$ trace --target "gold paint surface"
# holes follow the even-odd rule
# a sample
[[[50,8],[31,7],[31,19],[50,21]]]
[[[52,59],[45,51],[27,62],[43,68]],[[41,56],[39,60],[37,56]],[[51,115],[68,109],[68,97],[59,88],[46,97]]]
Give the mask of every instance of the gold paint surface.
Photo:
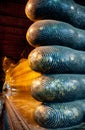
[[[36,125],[37,125],[33,117],[34,110],[37,109],[35,108],[41,104],[41,102],[39,102],[32,98],[31,94],[28,92],[21,92],[23,93],[19,92],[12,92],[10,97],[9,98],[9,99],[14,105],[17,109],[17,112],[18,110],[20,114],[21,112],[21,114],[24,118],[30,125],[30,123]]]

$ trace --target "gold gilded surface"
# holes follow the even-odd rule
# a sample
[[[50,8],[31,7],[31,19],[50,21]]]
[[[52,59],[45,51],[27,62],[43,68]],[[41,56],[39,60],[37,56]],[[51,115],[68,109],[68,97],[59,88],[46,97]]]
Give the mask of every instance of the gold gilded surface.
[[[15,64],[15,67],[11,67],[10,65],[9,69],[5,72],[6,74],[5,83],[4,84],[4,88],[8,86],[7,85],[13,90],[20,91],[30,91],[31,82],[34,81],[32,80],[40,76],[41,74],[34,71],[30,68],[28,64],[28,60],[27,59],[23,59],[21,60],[20,60],[18,64]]]
[[[41,104],[41,102],[39,102],[32,98],[32,97],[29,92],[21,92],[23,93],[19,92],[10,92],[6,95],[10,95],[9,98],[9,100],[12,104],[16,110],[19,115],[23,117],[24,121],[29,125],[30,130],[48,130],[48,129],[40,127],[35,121],[33,115],[34,111],[37,106]]]
[[[34,122],[33,114],[36,107],[42,103],[40,102],[39,102],[32,98],[32,97],[29,92],[21,92],[23,93],[19,92],[12,92],[10,97],[9,98],[11,102],[15,105],[17,109],[22,115],[26,120],[29,124],[31,121],[32,124],[36,124],[35,120]]]

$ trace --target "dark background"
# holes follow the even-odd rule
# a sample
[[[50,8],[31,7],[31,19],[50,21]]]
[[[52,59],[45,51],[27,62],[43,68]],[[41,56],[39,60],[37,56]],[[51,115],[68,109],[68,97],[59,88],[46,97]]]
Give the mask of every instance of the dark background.
[[[25,12],[25,6],[27,2],[27,0],[0,0],[0,91],[1,91],[5,78],[5,74],[3,70],[2,61],[3,63],[3,59],[6,55],[6,57],[10,58],[16,62],[20,61],[18,60],[24,57],[24,58],[28,58],[27,57],[29,53],[32,49],[32,47],[27,43],[26,38],[26,34],[27,30],[32,23],[32,21],[31,21],[26,17]]]

